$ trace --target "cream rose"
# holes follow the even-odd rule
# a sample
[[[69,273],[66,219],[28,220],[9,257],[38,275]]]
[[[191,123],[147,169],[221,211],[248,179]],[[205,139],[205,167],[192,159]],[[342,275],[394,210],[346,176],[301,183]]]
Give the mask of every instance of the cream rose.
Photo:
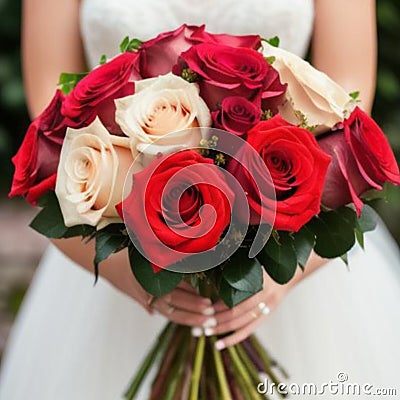
[[[115,209],[115,205],[122,201],[124,183],[129,170],[136,156],[136,150],[130,138],[111,135],[97,117],[94,122],[84,129],[68,129],[62,147],[55,191],[59,202],[66,226],[73,226],[81,224],[96,226],[100,229],[110,223],[121,221]]]
[[[274,57],[273,67],[278,71],[282,82],[288,84],[286,95],[287,101],[278,109],[285,119],[294,124],[298,124],[299,120],[296,116],[296,111],[301,111],[306,117],[309,126],[315,126],[315,134],[322,133],[330,129],[339,122],[342,122],[346,113],[353,108],[352,99],[345,91],[342,87],[337,84],[325,74],[317,70],[304,60],[297,56],[287,51],[270,45],[264,41],[263,46],[263,54],[267,57]]]
[[[116,120],[125,134],[138,142],[137,148],[147,156],[171,151],[184,148],[198,147],[202,137],[199,129],[187,130],[190,128],[211,126],[211,117],[210,112],[206,104],[200,96],[198,86],[170,73],[165,75],[135,82],[135,94],[116,100]]]

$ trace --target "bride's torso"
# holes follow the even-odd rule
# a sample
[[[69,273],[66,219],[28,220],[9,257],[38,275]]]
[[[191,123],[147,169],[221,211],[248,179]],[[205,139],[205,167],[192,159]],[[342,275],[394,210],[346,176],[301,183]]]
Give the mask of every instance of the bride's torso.
[[[266,38],[278,35],[281,41],[281,47],[303,56],[308,46],[313,24],[313,0],[202,0],[191,2],[184,0],[81,0],[81,28],[84,45],[89,64],[95,66],[103,53],[109,57],[115,55],[119,49],[119,44],[125,36],[136,37],[142,40],[146,40],[164,31],[173,30],[183,23],[199,25],[206,24],[208,30],[215,33],[229,33],[242,34],[257,33]]]

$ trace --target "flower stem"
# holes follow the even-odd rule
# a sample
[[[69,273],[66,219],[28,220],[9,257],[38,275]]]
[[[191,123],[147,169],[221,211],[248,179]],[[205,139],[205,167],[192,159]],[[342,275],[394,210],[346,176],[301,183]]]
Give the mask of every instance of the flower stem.
[[[281,382],[280,381],[272,370],[271,359],[269,355],[265,349],[258,340],[256,336],[252,335],[250,338],[250,342],[253,347],[261,359],[263,363],[264,369],[273,382],[277,385]]]
[[[227,348],[237,373],[243,381],[245,387],[250,397],[249,396],[248,400],[259,400],[264,398],[258,393],[255,387],[251,377],[248,373],[237,352],[235,345]]]
[[[150,399],[153,400],[158,400],[164,394],[166,385],[168,384],[168,373],[179,349],[181,338],[184,332],[183,327],[178,325],[173,332],[171,339],[168,344],[161,360],[158,371],[153,381]]]
[[[190,338],[188,329],[183,327],[179,329],[185,330],[181,346],[179,346],[180,351],[177,351],[177,354],[170,368],[166,381],[168,384],[165,388],[164,396],[161,398],[164,400],[173,400],[178,389],[178,385],[184,372],[185,362],[186,356],[189,350],[190,342]]]
[[[260,377],[256,368],[249,357],[244,349],[241,344],[239,344],[235,346],[235,347],[239,356],[254,382],[256,384],[260,383]]]
[[[198,400],[200,379],[204,354],[206,338],[203,334],[198,340],[196,350],[192,376],[191,379],[191,384],[189,400]]]
[[[222,398],[220,400],[232,400],[232,397],[226,377],[224,365],[222,359],[221,354],[215,347],[216,337],[214,336],[210,339],[211,341],[216,371]]]
[[[147,355],[142,364],[139,370],[133,379],[126,392],[124,396],[126,400],[133,400],[139,389],[143,381],[147,375],[155,361],[157,357],[166,345],[170,338],[175,325],[169,322],[159,335],[152,348]]]

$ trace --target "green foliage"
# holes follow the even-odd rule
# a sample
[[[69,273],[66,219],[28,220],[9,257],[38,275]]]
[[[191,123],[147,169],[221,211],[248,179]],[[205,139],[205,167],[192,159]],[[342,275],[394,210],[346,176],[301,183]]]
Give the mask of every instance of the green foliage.
[[[283,232],[279,234],[279,238],[275,236],[271,237],[264,248],[257,256],[258,259],[272,279],[281,284],[287,283],[294,275],[298,265],[297,256],[293,243],[293,238]]]
[[[98,277],[99,264],[106,259],[112,254],[118,252],[124,248],[128,247],[130,240],[126,232],[124,224],[112,224],[96,232],[95,237],[95,256],[94,263],[96,279],[97,281]]]
[[[356,91],[349,93],[349,95],[353,100],[357,100],[359,97],[360,93],[359,91]]]
[[[183,274],[174,272],[164,269],[158,272],[154,272],[150,263],[134,246],[129,246],[129,258],[132,271],[138,281],[147,292],[156,297],[160,297],[172,291],[183,279]]]
[[[61,73],[58,84],[61,90],[65,95],[69,94],[79,81],[87,75],[87,73]]]
[[[231,258],[229,263],[224,268],[222,276],[227,282],[231,286],[239,291],[254,292],[261,290],[263,281],[263,275],[261,266],[256,258],[248,258],[248,249],[239,249]]]
[[[272,46],[275,47],[279,47],[280,41],[279,37],[277,36],[275,36],[269,39],[261,39],[264,41],[268,43]]]
[[[136,38],[130,39],[129,36],[126,36],[123,40],[120,45],[120,51],[121,53],[126,52],[132,52],[138,49],[142,43],[142,41]]]
[[[49,192],[38,201],[38,205],[43,208],[36,216],[30,224],[30,227],[39,233],[49,238],[68,238],[78,236],[85,238],[90,236],[94,233],[95,228],[88,225],[81,225],[72,227],[68,227],[64,224],[64,220],[62,214],[57,198],[54,192]]]

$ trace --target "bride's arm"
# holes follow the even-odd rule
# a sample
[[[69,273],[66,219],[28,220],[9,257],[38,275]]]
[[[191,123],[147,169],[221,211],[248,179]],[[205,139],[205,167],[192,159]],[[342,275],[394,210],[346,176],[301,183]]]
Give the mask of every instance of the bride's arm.
[[[60,72],[83,72],[86,68],[84,58],[79,25],[79,0],[23,0],[22,52],[24,83],[28,108],[31,116],[35,117],[42,111],[54,94]],[[166,313],[170,319],[176,322],[189,325],[202,325],[208,317],[200,313],[210,306],[208,299],[203,299],[191,292],[189,288],[184,286],[177,289],[168,297],[157,301],[155,306],[162,313]],[[141,287],[135,279],[130,269],[127,251],[121,251],[102,263],[100,267],[100,274],[112,283],[115,287],[137,300],[143,307],[147,308],[149,296]],[[71,259],[89,271],[93,271],[94,243],[84,244],[80,238],[53,240],[53,243]],[[171,313],[171,306],[178,311]]]
[[[349,92],[360,91],[362,106],[367,112],[371,112],[375,93],[377,66],[377,41],[375,0],[315,0],[315,21],[312,45],[312,62],[315,67],[323,71],[340,84]]]

